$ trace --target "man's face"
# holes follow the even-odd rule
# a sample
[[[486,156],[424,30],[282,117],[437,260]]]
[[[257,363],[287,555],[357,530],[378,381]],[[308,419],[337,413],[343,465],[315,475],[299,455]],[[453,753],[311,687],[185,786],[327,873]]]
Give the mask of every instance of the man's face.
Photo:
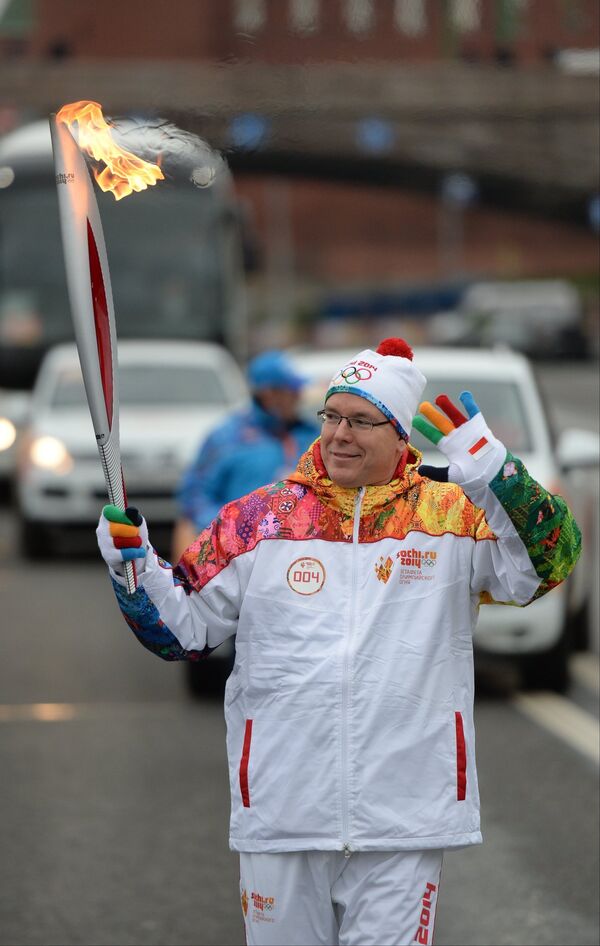
[[[345,487],[387,484],[390,480],[407,446],[390,423],[363,432],[351,426],[343,419],[338,426],[323,425],[321,435],[321,455],[329,477],[334,482]],[[387,420],[384,414],[365,398],[351,394],[334,394],[327,400],[326,409],[344,416],[365,418],[376,423]]]
[[[286,387],[265,387],[258,391],[257,396],[260,403],[266,412],[286,423],[290,423],[296,420],[298,411],[298,407],[300,396],[299,391]]]

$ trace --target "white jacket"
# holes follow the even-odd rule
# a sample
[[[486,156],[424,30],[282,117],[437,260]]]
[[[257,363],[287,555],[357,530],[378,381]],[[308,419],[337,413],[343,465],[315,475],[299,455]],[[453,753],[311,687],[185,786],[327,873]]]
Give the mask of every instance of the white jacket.
[[[457,847],[481,841],[474,737],[472,632],[481,600],[525,604],[567,576],[578,555],[579,532],[563,502],[534,483],[519,462],[510,456],[494,481],[470,500],[459,486],[422,478],[413,463],[389,486],[350,490],[332,486],[312,451],[307,452],[292,479],[265,487],[228,506],[187,551],[176,571],[151,553],[136,593],[130,596],[113,573],[119,605],[142,643],[166,659],[196,659],[235,634],[236,663],[226,686],[225,704],[231,797],[230,844],[233,850],[251,852],[348,849],[366,851]]]

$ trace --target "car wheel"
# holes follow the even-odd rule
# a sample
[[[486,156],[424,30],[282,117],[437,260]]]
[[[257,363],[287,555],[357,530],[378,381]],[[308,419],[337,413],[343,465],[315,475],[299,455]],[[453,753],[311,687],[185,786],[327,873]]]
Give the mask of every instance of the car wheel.
[[[521,658],[521,677],[524,688],[530,690],[547,690],[558,693],[565,693],[569,686],[570,681],[569,668],[569,660],[571,653],[571,642],[570,625],[566,622],[562,635],[555,645],[547,651],[529,654]]]
[[[205,659],[198,661],[186,661],[185,668],[186,685],[189,693],[193,698],[200,699],[208,697],[223,696],[225,684],[231,668],[225,660]]]
[[[20,525],[20,545],[22,554],[26,559],[33,560],[39,560],[48,558],[52,555],[53,545],[49,531],[47,527],[41,523],[32,520],[22,519]]]

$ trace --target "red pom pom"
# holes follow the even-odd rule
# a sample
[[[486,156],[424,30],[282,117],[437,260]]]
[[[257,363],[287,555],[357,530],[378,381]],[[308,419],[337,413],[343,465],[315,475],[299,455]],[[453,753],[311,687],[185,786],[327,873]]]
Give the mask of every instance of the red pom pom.
[[[410,346],[401,338],[388,338],[381,341],[381,342],[376,350],[378,354],[386,355],[390,355],[407,358],[412,361],[413,357],[413,352]]]

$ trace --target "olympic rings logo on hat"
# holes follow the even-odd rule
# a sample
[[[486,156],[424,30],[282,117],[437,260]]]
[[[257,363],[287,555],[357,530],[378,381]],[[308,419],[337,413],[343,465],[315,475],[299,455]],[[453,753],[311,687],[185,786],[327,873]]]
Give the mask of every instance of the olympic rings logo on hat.
[[[366,367],[358,367],[354,365],[348,365],[340,371],[334,379],[332,383],[335,384],[343,381],[347,384],[355,384],[369,380],[372,376],[372,371]]]

